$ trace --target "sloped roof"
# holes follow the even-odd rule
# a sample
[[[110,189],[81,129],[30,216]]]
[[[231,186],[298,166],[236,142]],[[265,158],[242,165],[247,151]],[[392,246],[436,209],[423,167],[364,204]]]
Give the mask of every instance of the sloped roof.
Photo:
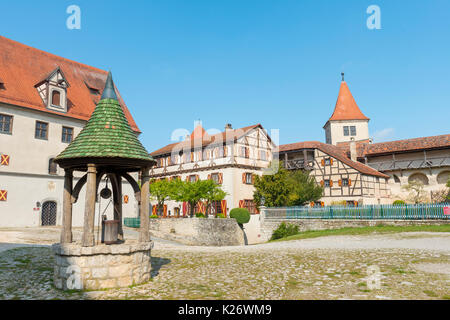
[[[55,162],[59,163],[64,160],[86,158],[115,158],[146,161],[153,163],[154,161],[142,145],[129,125],[124,113],[117,99],[111,74],[109,73],[104,92],[100,101],[96,107],[86,125],[75,139],[70,143],[68,147],[55,158]]]
[[[102,70],[57,56],[25,45],[0,36],[0,78],[4,82],[6,90],[0,90],[0,102],[45,112],[87,121],[98,103],[100,97],[91,93],[87,85],[93,88],[104,88],[107,75],[107,71]],[[68,112],[64,113],[47,109],[34,86],[44,79],[58,67],[62,70],[66,79],[71,85],[67,90],[67,98]],[[140,132],[120,94],[117,91],[119,103],[122,107],[127,120],[134,131]]]
[[[201,137],[202,138],[197,138],[198,134],[194,139],[187,139],[183,141],[170,144],[163,147],[151,153],[152,156],[158,156],[168,154],[176,147],[181,150],[182,149],[190,149],[203,147],[216,144],[223,143],[236,140],[243,136],[251,130],[258,127],[263,128],[259,123],[255,125],[249,126],[237,129],[229,129],[223,132],[213,135],[209,135],[205,132]],[[197,126],[193,133],[197,132],[203,132],[199,129],[199,126]],[[191,137],[194,135],[192,133]]]
[[[360,157],[388,154],[406,152],[415,152],[425,150],[429,150],[446,148],[450,148],[450,133],[445,135],[431,136],[385,142],[377,143],[370,143],[366,140],[362,141],[356,141],[357,156]],[[343,142],[336,145],[344,152],[349,153],[349,142]]]
[[[364,115],[361,111],[352,95],[346,82],[342,80],[337,100],[334,111],[332,115],[328,121],[345,120],[369,120],[369,118]]]
[[[327,144],[317,141],[308,141],[295,143],[290,144],[280,145],[278,149],[280,153],[304,149],[318,149],[327,154],[351,167],[356,170],[364,174],[386,178],[390,177],[374,169],[359,162],[353,161],[349,159],[343,150],[333,145]]]

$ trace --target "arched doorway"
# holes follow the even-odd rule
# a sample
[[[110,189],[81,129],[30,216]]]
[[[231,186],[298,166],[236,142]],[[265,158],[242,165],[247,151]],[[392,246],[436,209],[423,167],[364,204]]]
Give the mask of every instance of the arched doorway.
[[[41,218],[41,225],[44,226],[55,226],[56,224],[57,207],[57,203],[54,201],[48,201],[43,203],[42,207]]]

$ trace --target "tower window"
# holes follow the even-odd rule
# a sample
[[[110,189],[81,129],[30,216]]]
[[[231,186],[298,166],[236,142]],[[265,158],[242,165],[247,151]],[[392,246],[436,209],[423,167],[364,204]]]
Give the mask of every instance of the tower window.
[[[343,129],[344,136],[356,136],[356,126],[344,126]]]
[[[0,133],[11,134],[12,132],[12,121],[13,117],[8,115],[0,114]]]
[[[345,126],[343,127],[344,131],[344,136],[349,136],[349,126]]]
[[[356,136],[356,127],[354,126],[350,126],[350,132],[351,136]]]
[[[54,90],[53,92],[52,90],[52,100],[51,104],[54,106],[61,106],[61,95],[59,91]]]

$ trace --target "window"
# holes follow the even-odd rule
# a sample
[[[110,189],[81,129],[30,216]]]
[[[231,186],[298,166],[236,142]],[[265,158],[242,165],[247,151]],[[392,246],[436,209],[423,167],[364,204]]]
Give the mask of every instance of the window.
[[[344,136],[349,136],[349,127],[348,126],[344,126],[343,128],[344,134]]]
[[[240,156],[242,157],[249,158],[249,148],[244,146],[243,145],[240,149]]]
[[[40,139],[47,140],[48,138],[48,123],[38,121],[36,122],[35,137],[36,139]]]
[[[246,184],[252,184],[253,182],[253,174],[251,173],[244,173],[243,176],[243,182]]]
[[[243,207],[247,209],[250,212],[248,213],[254,214],[258,213],[254,202],[253,200],[244,200]]]
[[[268,160],[267,159],[266,154],[267,156],[266,151],[262,150],[260,150],[260,151],[260,159],[264,161]]]
[[[13,133],[12,132],[12,121],[13,117],[8,115],[0,114],[0,133],[9,134]]]
[[[54,90],[53,92],[52,90],[52,99],[51,104],[54,106],[61,106],[61,95],[59,91]]]
[[[65,143],[71,143],[73,139],[73,128],[67,127],[62,127],[62,142]]]
[[[208,213],[212,214],[216,214],[223,213],[222,210],[221,201],[214,201],[211,203],[210,212]]]
[[[330,187],[331,183],[330,185],[330,180],[324,180],[324,186],[326,187]]]
[[[192,182],[196,182],[197,180],[197,175],[190,175],[189,177],[189,181]]]
[[[345,126],[343,127],[344,135],[345,136],[356,136],[356,126]]]
[[[49,159],[49,165],[48,170],[49,174],[56,175],[57,173],[57,165],[54,161],[54,158],[50,158],[52,159]]]
[[[219,184],[219,173],[214,173],[212,174],[211,175],[211,180],[212,180],[217,183]]]
[[[329,158],[325,158],[325,165],[331,165],[331,159]]]
[[[343,179],[342,180],[342,186],[349,186],[349,179],[347,178]]]

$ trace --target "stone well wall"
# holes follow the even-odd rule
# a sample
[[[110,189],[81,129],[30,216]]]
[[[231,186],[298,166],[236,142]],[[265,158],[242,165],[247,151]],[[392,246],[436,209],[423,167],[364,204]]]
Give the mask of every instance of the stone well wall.
[[[405,226],[412,225],[432,225],[449,224],[450,220],[361,220],[329,219],[262,219],[261,224],[261,243],[270,240],[273,232],[282,222],[299,226],[299,231],[334,229],[349,227],[361,227],[383,225]]]
[[[152,236],[158,237],[164,239],[177,241],[189,245],[212,246],[236,246],[245,244],[244,233],[237,223],[235,219],[200,218],[168,218],[166,219],[150,219],[150,232]]]
[[[123,287],[146,282],[150,279],[151,263],[151,248],[154,246],[152,241],[145,243],[128,243],[113,245],[100,245],[92,247],[82,247],[78,244],[54,244],[52,248],[55,254],[54,280],[54,284],[57,288],[65,290],[69,289],[82,290],[95,290],[119,287]]]

